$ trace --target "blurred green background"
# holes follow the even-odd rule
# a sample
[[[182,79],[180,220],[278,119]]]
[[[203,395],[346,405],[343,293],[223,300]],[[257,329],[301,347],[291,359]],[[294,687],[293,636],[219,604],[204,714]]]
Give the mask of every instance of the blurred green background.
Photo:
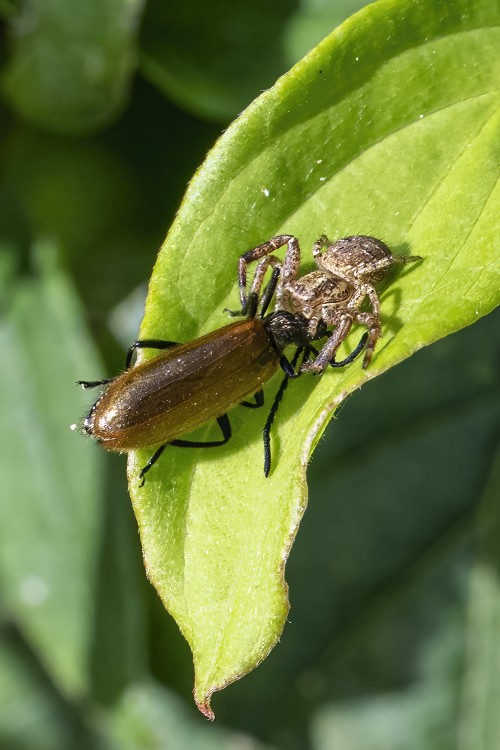
[[[499,606],[500,458],[498,454],[500,362],[497,313],[423,351],[354,394],[331,425],[310,467],[310,502],[287,568],[292,611],[281,642],[259,669],[214,698],[215,725],[198,716],[192,700],[192,665],[187,646],[146,579],[126,487],[124,458],[106,454],[68,429],[93,398],[75,387],[76,378],[94,379],[120,370],[125,346],[137,336],[149,273],[190,177],[225,126],[257,95],[363,2],[261,0],[167,3],[160,0],[89,0],[84,5],[66,0],[1,0],[0,205],[0,421],[0,750],[191,748],[326,750],[410,748],[495,748],[500,740],[496,701],[500,689]]]

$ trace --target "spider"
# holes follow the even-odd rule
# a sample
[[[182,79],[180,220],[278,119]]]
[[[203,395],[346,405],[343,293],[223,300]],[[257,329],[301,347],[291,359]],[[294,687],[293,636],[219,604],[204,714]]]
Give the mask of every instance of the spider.
[[[276,310],[286,310],[307,320],[307,333],[311,341],[319,338],[320,332],[330,326],[335,327],[314,361],[307,361],[302,364],[301,371],[320,375],[334,358],[338,349],[349,333],[354,322],[366,326],[368,335],[363,363],[364,370],[369,365],[381,330],[379,297],[373,285],[383,279],[390,267],[395,263],[406,263],[421,260],[421,256],[394,256],[388,247],[380,240],[370,236],[356,235],[340,239],[333,243],[323,234],[314,244],[312,252],[318,268],[304,276],[299,275],[301,253],[298,239],[291,235],[278,235],[240,256],[238,277],[242,312],[246,311],[250,299],[260,293],[268,267],[280,270],[276,290]],[[258,260],[249,295],[246,290],[247,265]],[[283,263],[272,253],[285,245],[287,249]],[[371,307],[370,311],[360,310],[367,296]]]

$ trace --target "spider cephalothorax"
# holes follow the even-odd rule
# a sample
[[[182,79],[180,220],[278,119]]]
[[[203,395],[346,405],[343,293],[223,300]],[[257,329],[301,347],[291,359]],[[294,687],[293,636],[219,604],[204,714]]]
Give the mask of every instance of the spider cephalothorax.
[[[356,235],[341,239],[333,243],[324,235],[313,245],[313,255],[318,269],[300,277],[300,247],[297,239],[290,235],[279,235],[245,253],[240,259],[239,272],[240,295],[243,311],[247,306],[249,297],[246,290],[246,268],[249,263],[259,260],[252,284],[251,295],[259,294],[268,267],[280,270],[276,291],[276,309],[286,310],[303,316],[307,322],[310,341],[316,340],[320,329],[332,327],[327,340],[315,360],[304,363],[301,370],[314,373],[322,373],[334,358],[339,347],[349,333],[354,322],[363,325],[368,329],[368,337],[363,364],[364,369],[368,366],[381,331],[379,298],[373,284],[381,280],[393,264],[419,260],[420,256],[394,256],[382,241],[370,236]],[[271,253],[286,244],[287,248],[283,263]],[[363,301],[368,298],[371,311],[361,311]]]

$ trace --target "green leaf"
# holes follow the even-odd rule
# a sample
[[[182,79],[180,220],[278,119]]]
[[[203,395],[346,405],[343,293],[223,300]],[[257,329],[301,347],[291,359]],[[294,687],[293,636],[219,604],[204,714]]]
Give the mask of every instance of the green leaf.
[[[85,12],[76,13],[73,5],[62,0],[44,0],[36,3],[24,3],[23,11],[11,18],[9,30],[11,55],[2,77],[3,92],[14,109],[24,118],[50,131],[65,134],[84,133],[104,126],[120,111],[124,103],[135,60],[135,38],[138,16],[142,6],[142,0],[93,0],[85,3]]]
[[[35,675],[45,671],[51,691],[76,700],[97,692],[99,699],[113,694],[144,665],[141,621],[142,599],[138,592],[137,570],[132,570],[130,550],[135,550],[134,540],[112,502],[103,505],[103,458],[91,443],[69,429],[85,412],[92,397],[76,387],[76,379],[102,372],[72,286],[59,266],[55,246],[41,241],[35,247],[32,274],[16,275],[13,254],[0,247],[0,296],[3,306],[0,324],[0,343],[6,359],[0,371],[0,412],[6,428],[0,432],[0,452],[2,456],[2,491],[5,501],[0,504],[0,574],[2,618],[15,625],[25,643]],[[120,574],[126,582],[126,595],[115,581]]]
[[[293,739],[307,733],[323,713],[349,715],[353,746],[358,747],[356,714],[370,704],[374,714],[379,705],[381,729],[391,721],[382,709],[390,704],[421,702],[423,709],[433,703],[423,693],[441,691],[439,705],[421,717],[416,742],[437,717],[452,733],[457,722],[456,713],[443,715],[439,708],[459,693],[464,658],[463,627],[468,575],[475,551],[470,544],[480,497],[498,434],[500,373],[498,369],[500,307],[477,323],[422,350],[373,381],[347,401],[316,450],[309,477],[310,502],[286,569],[292,603],[291,625],[286,628],[280,645],[264,665],[225,694],[217,718],[245,728],[249,726],[270,741],[280,738],[280,746],[293,750],[302,746]],[[429,743],[444,750],[448,744]],[[398,736],[394,715],[393,736]],[[441,643],[444,653],[437,659]],[[251,702],[252,716],[246,710]]]
[[[307,264],[312,243],[323,231],[334,238],[356,233],[382,237],[396,253],[420,254],[425,261],[392,278],[382,292],[383,339],[367,372],[357,363],[341,372],[328,372],[320,380],[305,377],[290,385],[273,434],[273,470],[269,479],[263,478],[261,432],[265,415],[235,409],[231,415],[234,436],[228,448],[206,452],[167,449],[142,490],[138,489],[138,471],[150,455],[144,450],[130,456],[129,466],[130,489],[139,525],[148,575],[192,647],[195,665],[195,700],[210,717],[210,695],[257,666],[280,637],[289,606],[283,568],[306,503],[305,468],[333,410],[353,390],[423,346],[475,321],[499,303],[498,271],[496,267],[500,191],[498,181],[500,61],[498,57],[500,9],[486,0],[464,0],[438,8],[432,1],[381,0],[346,22],[250,107],[222,137],[194,179],[157,262],[150,288],[141,336],[183,341],[224,324],[223,307],[237,307],[236,276],[238,254],[280,232],[298,235]],[[278,377],[264,389],[270,403],[279,383]]]

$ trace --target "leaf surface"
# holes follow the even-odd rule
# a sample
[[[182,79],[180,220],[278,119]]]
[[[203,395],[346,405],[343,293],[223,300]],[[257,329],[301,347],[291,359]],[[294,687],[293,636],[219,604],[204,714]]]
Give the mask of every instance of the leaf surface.
[[[334,238],[365,233],[382,238],[396,253],[420,254],[425,261],[393,276],[381,287],[383,338],[367,373],[359,363],[317,379],[305,377],[291,384],[282,405],[273,438],[273,470],[268,480],[263,477],[261,431],[266,415],[237,408],[231,414],[234,438],[226,448],[206,452],[168,448],[140,491],[136,475],[149,456],[146,450],[130,456],[129,466],[130,489],[139,525],[148,575],[192,647],[195,665],[195,698],[201,710],[211,717],[210,695],[255,667],[267,654],[281,634],[289,608],[283,567],[307,501],[305,471],[308,459],[335,407],[353,390],[422,347],[477,320],[498,305],[499,125],[498,90],[500,83],[500,9],[489,2],[466,0],[438,8],[431,2],[381,0],[347,21],[250,107],[221,138],[192,182],[153,272],[141,337],[184,341],[224,324],[223,307],[236,308],[236,263],[241,252],[281,232],[294,234],[300,239],[306,269],[311,267],[310,246],[322,232]],[[264,391],[270,404],[280,381],[277,376]]]

